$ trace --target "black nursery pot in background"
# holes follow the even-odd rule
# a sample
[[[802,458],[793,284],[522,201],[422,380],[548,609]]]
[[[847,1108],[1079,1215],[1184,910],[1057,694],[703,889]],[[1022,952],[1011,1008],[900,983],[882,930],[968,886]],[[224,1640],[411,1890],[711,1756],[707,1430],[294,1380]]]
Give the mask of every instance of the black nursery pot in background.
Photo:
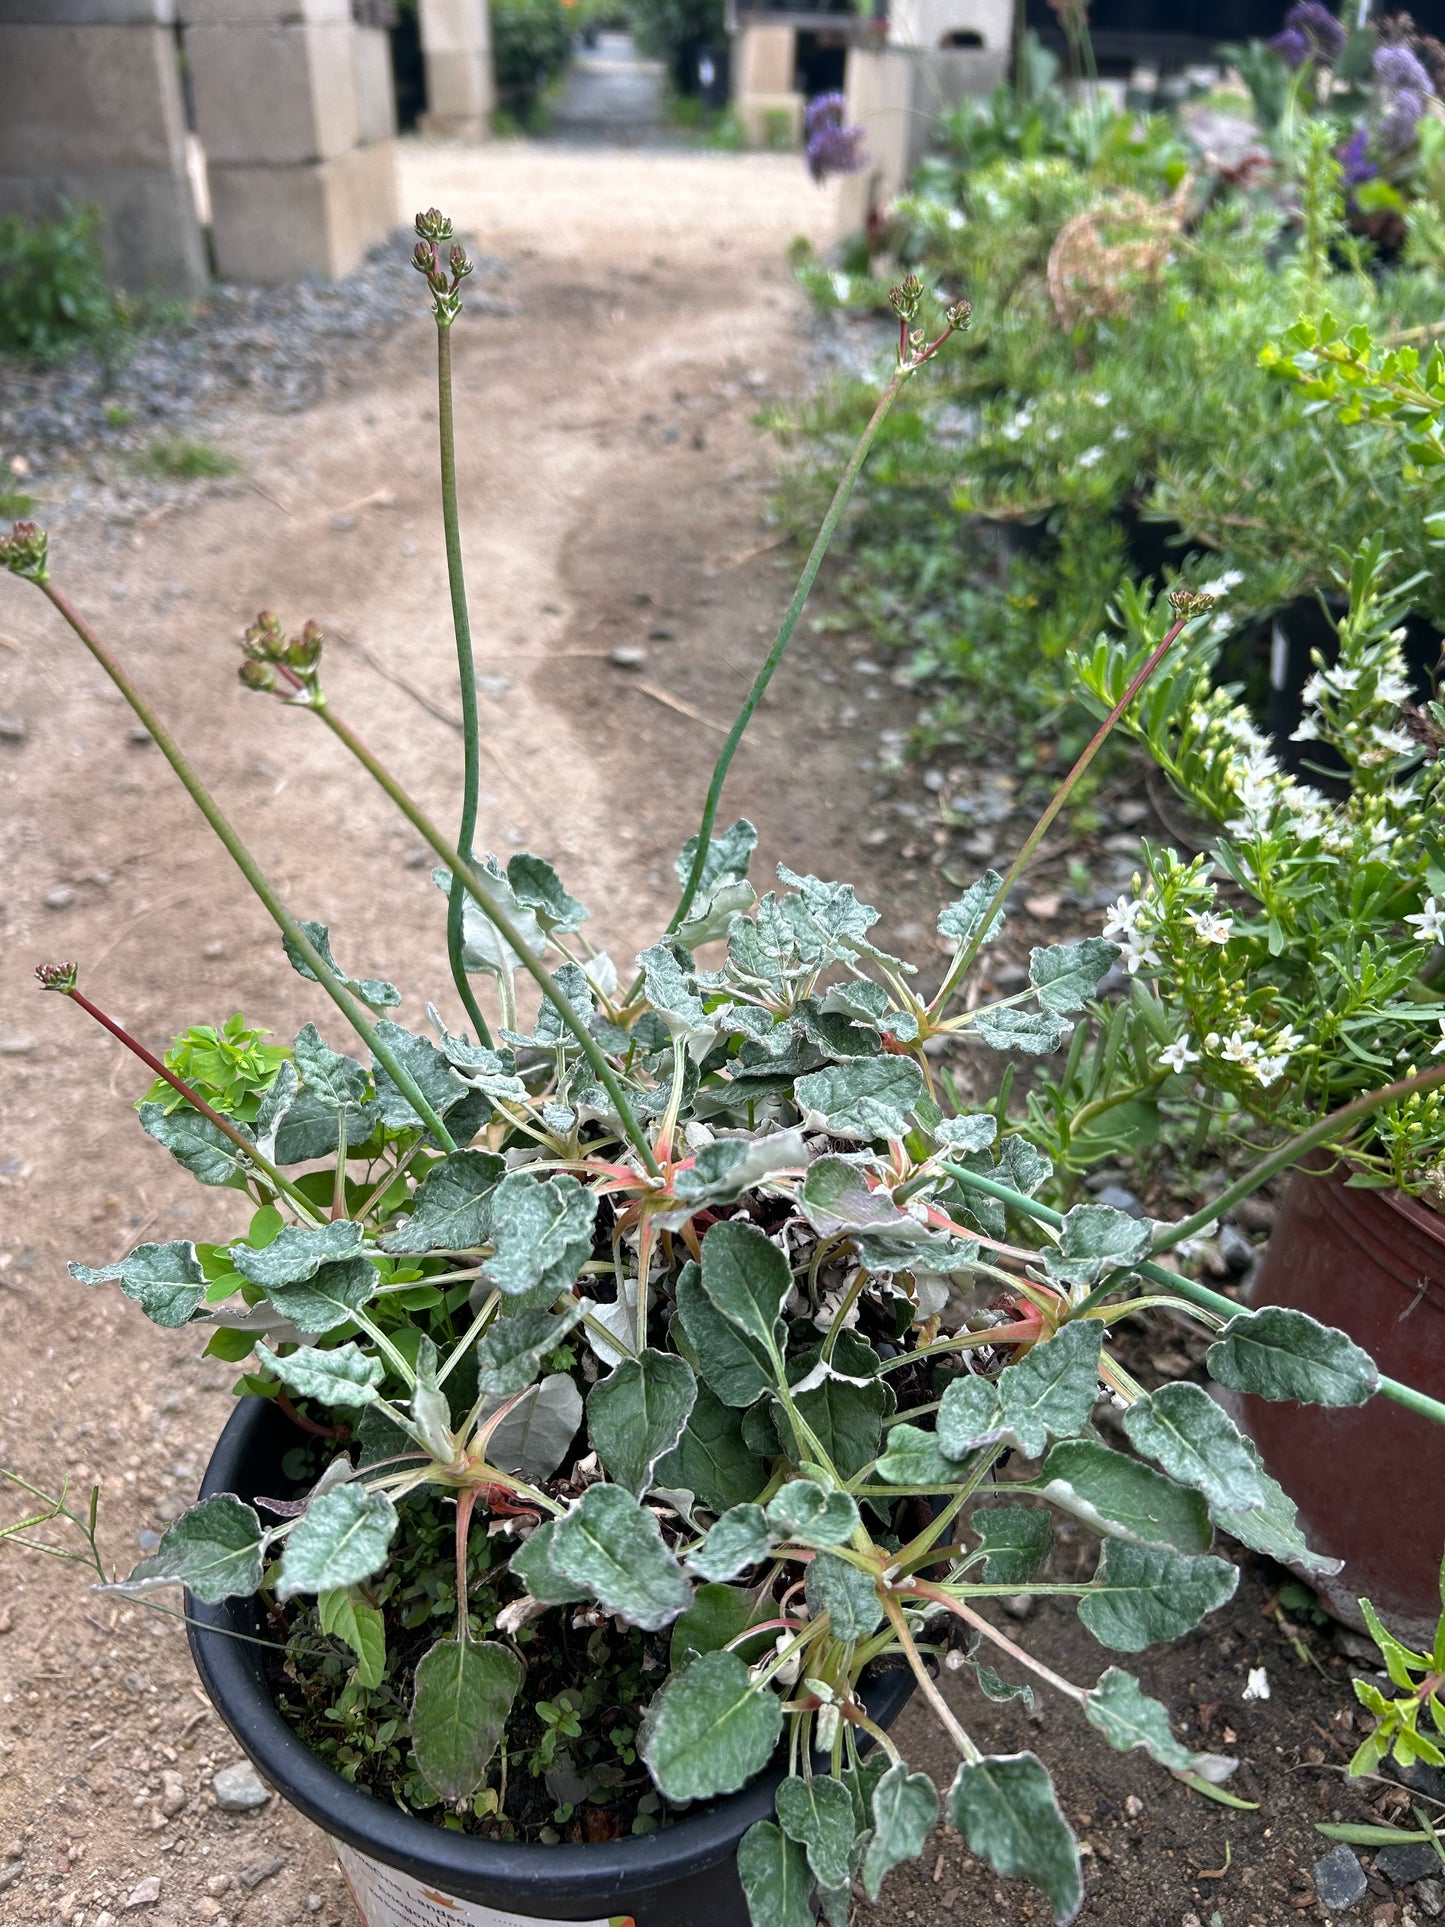
[[[772,1817],[774,1793],[785,1771],[780,1763],[735,1795],[699,1805],[657,1832],[591,1845],[519,1845],[494,1842],[435,1826],[350,1784],[307,1747],[277,1711],[266,1676],[266,1648],[229,1635],[268,1636],[255,1600],[235,1599],[210,1607],[187,1597],[191,1652],[211,1702],[241,1747],[283,1797],[333,1839],[367,1927],[526,1927],[526,1923],[586,1923],[606,1927],[747,1927],[748,1915],[735,1865],[738,1842],[752,1823]],[[242,1399],[221,1435],[202,1484],[201,1497],[231,1491],[246,1501],[287,1491],[282,1461],[299,1439],[284,1413],[269,1399]],[[912,1692],[911,1674],[902,1669],[884,1673],[866,1695],[870,1715],[879,1725],[890,1725]]]

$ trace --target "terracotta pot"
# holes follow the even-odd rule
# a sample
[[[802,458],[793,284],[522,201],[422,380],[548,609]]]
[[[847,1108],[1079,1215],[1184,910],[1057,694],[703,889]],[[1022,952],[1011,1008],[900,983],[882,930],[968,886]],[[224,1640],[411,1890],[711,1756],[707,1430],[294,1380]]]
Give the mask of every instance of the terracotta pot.
[[[1363,1625],[1356,1601],[1367,1596],[1395,1631],[1417,1646],[1429,1644],[1440,1610],[1439,1571],[1445,1544],[1445,1428],[1378,1396],[1357,1408],[1333,1409],[1247,1397],[1239,1401],[1241,1421],[1262,1452],[1268,1469],[1296,1503],[1310,1547],[1346,1562],[1338,1576],[1310,1581],[1333,1613],[1352,1624]],[[1327,1171],[1300,1169],[1292,1178],[1250,1298],[1251,1306],[1286,1305],[1342,1329],[1374,1358],[1382,1372],[1438,1399],[1445,1398],[1445,1217],[1399,1192],[1347,1187],[1348,1166]]]

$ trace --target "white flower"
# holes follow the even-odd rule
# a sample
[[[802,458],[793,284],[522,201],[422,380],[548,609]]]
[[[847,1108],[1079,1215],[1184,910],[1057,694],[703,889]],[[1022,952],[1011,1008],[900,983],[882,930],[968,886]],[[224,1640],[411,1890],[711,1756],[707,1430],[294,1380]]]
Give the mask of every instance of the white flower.
[[[1289,1062],[1287,1055],[1261,1055],[1252,1060],[1251,1068],[1261,1085],[1266,1088],[1276,1082]]]
[[[1200,592],[1218,597],[1224,595],[1244,581],[1244,575],[1240,570],[1228,569],[1211,581],[1199,584]]]
[[[1245,1701],[1261,1701],[1270,1699],[1270,1686],[1266,1670],[1263,1666],[1248,1669],[1247,1681],[1241,1696]]]
[[[1359,687],[1362,672],[1358,669],[1337,664],[1326,673],[1326,682],[1329,687],[1341,693],[1351,692]]]
[[[1326,688],[1325,680],[1319,672],[1315,672],[1306,681],[1301,691],[1302,701],[1307,706],[1312,706],[1318,703]]]
[[[1374,743],[1378,748],[1391,754],[1410,753],[1416,746],[1408,732],[1398,728],[1387,728],[1376,724],[1372,732]]]
[[[1127,935],[1118,961],[1131,976],[1137,974],[1141,966],[1156,969],[1162,968],[1161,960],[1154,948],[1150,935],[1131,930]]]
[[[1260,1054],[1260,1046],[1256,1041],[1245,1036],[1240,1030],[1236,1029],[1223,1042],[1221,1054],[1226,1061],[1245,1065]]]
[[[1274,1041],[1274,1051],[1288,1055],[1298,1048],[1304,1040],[1301,1034],[1296,1031],[1292,1025],[1286,1024],[1277,1034]]]
[[[1297,728],[1291,733],[1290,740],[1296,742],[1316,740],[1321,736],[1318,718],[1308,714],[1303,717]]]
[[[1408,678],[1398,672],[1390,671],[1381,674],[1377,679],[1376,690],[1377,700],[1396,705],[1408,700],[1412,692],[1412,687]]]
[[[1439,1021],[1441,1036],[1440,1042],[1433,1047],[1431,1055],[1445,1055],[1445,1017],[1441,1017]]]
[[[1199,1061],[1199,1054],[1189,1048],[1185,1040],[1179,1040],[1164,1048],[1158,1055],[1157,1063],[1175,1073],[1182,1073],[1188,1064]]]
[[[1122,896],[1110,907],[1103,929],[1104,937],[1111,939],[1129,938],[1137,931],[1139,919],[1146,906],[1139,900]]]
[[[1404,917],[1404,921],[1416,928],[1418,942],[1428,944],[1438,943],[1445,939],[1445,911],[1439,907],[1433,894],[1425,900],[1421,912]]]
[[[1104,455],[1104,449],[1098,445],[1094,445],[1081,452],[1076,459],[1076,466],[1086,469],[1097,465]]]
[[[1202,912],[1190,919],[1198,935],[1203,942],[1224,945],[1229,941],[1232,931],[1232,919],[1210,912]]]

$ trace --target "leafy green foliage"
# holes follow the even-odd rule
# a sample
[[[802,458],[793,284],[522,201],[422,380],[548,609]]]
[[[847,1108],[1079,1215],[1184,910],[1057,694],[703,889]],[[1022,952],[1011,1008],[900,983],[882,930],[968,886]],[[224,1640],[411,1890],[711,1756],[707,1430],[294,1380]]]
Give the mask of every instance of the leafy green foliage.
[[[751,1681],[747,1667],[732,1653],[713,1651],[694,1659],[668,1681],[653,1705],[640,1749],[660,1789],[672,1799],[708,1798],[739,1789],[769,1762],[782,1728],[782,1705],[774,1692]]]
[[[498,1643],[443,1640],[434,1645],[418,1664],[411,1717],[412,1735],[418,1769],[442,1800],[461,1801],[476,1791],[499,1742],[514,1698],[524,1678],[524,1666],[508,1648]]]
[[[67,208],[57,219],[42,221],[11,213],[0,220],[0,354],[46,362],[59,360],[84,345],[113,343],[123,332],[133,309],[109,285],[99,240],[100,215],[94,206]]]
[[[571,51],[571,30],[566,11],[560,0],[491,0],[491,46],[498,94],[503,107],[525,121],[541,89],[566,66]]]

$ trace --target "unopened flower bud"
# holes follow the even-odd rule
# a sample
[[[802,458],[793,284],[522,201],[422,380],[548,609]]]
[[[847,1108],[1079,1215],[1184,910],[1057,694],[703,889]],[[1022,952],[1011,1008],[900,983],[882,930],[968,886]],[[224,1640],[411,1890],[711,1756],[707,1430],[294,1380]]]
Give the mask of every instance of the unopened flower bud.
[[[417,271],[430,277],[436,268],[436,251],[433,245],[425,241],[418,241],[413,253],[412,263]]]
[[[1177,618],[1188,619],[1204,612],[1213,606],[1215,599],[1213,595],[1183,586],[1170,591],[1168,599]]]
[[[303,673],[314,670],[320,659],[324,638],[323,632],[314,621],[308,620],[304,625],[299,637],[292,639],[286,650],[286,661],[293,668]]]
[[[902,283],[891,288],[889,292],[889,303],[896,316],[903,321],[912,321],[917,313],[923,292],[922,282],[916,274],[910,274]]]
[[[262,693],[274,693],[277,688],[277,679],[273,668],[265,661],[249,658],[239,666],[238,677],[243,686]]]
[[[40,985],[44,989],[69,994],[77,987],[78,966],[72,962],[38,964],[35,974]]]
[[[438,242],[451,239],[453,229],[451,220],[434,207],[415,217],[415,231],[425,241]]]
[[[967,299],[963,299],[946,310],[946,319],[951,329],[955,330],[967,327],[971,316],[971,304]]]
[[[464,278],[472,272],[474,266],[459,243],[450,249],[449,262],[452,274],[458,279]]]
[[[48,580],[46,532],[33,522],[16,521],[9,536],[0,536],[0,567],[23,578],[40,584]]]

